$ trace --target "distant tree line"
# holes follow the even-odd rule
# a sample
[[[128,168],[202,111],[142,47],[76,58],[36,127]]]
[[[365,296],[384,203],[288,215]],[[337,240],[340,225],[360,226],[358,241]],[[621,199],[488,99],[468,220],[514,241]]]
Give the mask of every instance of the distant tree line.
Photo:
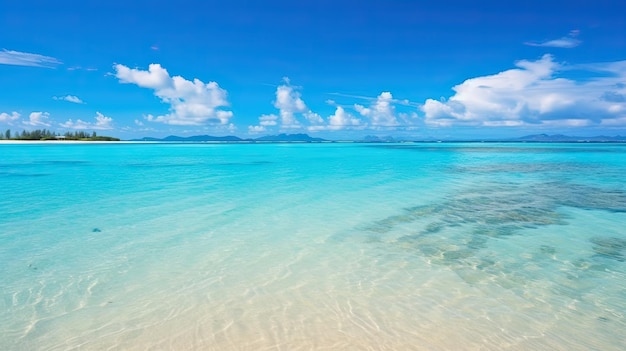
[[[62,134],[45,129],[40,129],[28,131],[24,130],[20,132],[15,132],[14,135],[9,128],[4,133],[0,133],[0,139],[11,140],[71,140],[94,141],[118,141],[121,139],[107,136],[98,136],[96,132],[94,131],[90,133],[84,131],[66,132]]]

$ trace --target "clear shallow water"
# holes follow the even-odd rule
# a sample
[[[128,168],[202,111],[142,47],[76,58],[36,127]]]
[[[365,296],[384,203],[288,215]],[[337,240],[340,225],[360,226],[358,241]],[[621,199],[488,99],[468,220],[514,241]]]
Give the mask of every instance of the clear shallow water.
[[[83,349],[322,350],[476,349],[497,350],[620,350],[626,342],[626,145],[605,144],[105,144],[0,145],[0,350],[62,350]]]

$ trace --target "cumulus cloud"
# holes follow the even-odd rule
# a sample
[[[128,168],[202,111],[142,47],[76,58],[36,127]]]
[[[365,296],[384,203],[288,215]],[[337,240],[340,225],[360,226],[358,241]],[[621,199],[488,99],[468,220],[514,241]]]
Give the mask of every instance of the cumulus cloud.
[[[541,42],[526,42],[525,44],[529,46],[549,47],[562,48],[572,48],[576,47],[582,43],[581,41],[576,38],[580,32],[579,30],[571,30],[568,36],[557,39],[549,40]]]
[[[38,54],[29,53],[14,51],[3,49],[0,53],[0,64],[12,65],[37,67],[54,68],[58,65],[62,64],[62,62],[55,58]]]
[[[53,99],[55,100],[59,100],[66,101],[78,104],[84,104],[84,101],[83,101],[79,98],[77,96],[71,95],[67,95],[65,96],[54,96]]]
[[[52,125],[49,121],[49,113],[47,112],[33,112],[29,114],[29,119],[30,120],[22,122],[26,125],[40,127],[48,127]]]
[[[159,116],[147,115],[146,120],[154,122],[159,122],[174,125],[201,125],[211,123],[226,125],[233,116],[233,112],[220,109],[229,105],[227,98],[227,92],[215,82],[204,83],[197,78],[191,81],[179,76],[171,77],[165,68],[158,64],[150,64],[148,70],[133,69],[117,63],[114,67],[116,71],[115,76],[123,83],[135,84],[141,87],[154,90],[154,94],[163,102],[170,105],[169,114]]]
[[[275,114],[272,114],[268,115],[263,115],[259,117],[259,121],[261,126],[273,126],[277,125],[278,116],[274,115]]]
[[[267,131],[266,127],[265,127],[261,125],[254,126],[250,125],[252,126],[248,126],[248,132],[251,134],[255,134],[265,132]]]
[[[0,122],[10,124],[15,121],[18,120],[21,115],[18,112],[14,111],[10,114],[4,112],[0,113]]]
[[[333,100],[326,100],[327,104],[337,107],[341,106],[343,110],[336,110],[334,115],[329,117],[326,129],[330,129],[334,130],[347,128],[350,129],[365,129],[365,128],[377,130],[386,129],[397,129],[408,130],[417,128],[419,121],[416,109],[423,105],[416,103],[406,99],[398,99],[394,98],[391,92],[383,91],[377,97],[340,93],[329,93],[332,95],[344,98],[367,100],[369,104],[354,103],[350,105],[340,104]],[[360,119],[348,113],[345,109],[353,109],[361,117]],[[396,106],[400,106],[401,112],[397,110]]]
[[[345,111],[341,106],[337,106],[334,114],[329,117],[328,122],[328,129],[332,130],[336,130],[359,126],[361,125],[361,121]]]
[[[303,113],[308,111],[305,103],[301,98],[301,93],[289,84],[289,80],[285,79],[285,84],[278,87],[275,94],[276,98],[274,105],[279,111],[279,115],[281,119],[281,126],[286,129],[295,128],[299,128],[300,124],[294,115],[297,113]]]
[[[307,121],[312,124],[320,124],[324,123],[324,121],[322,117],[318,114],[311,111],[308,111],[303,114]]]
[[[363,116],[369,118],[371,126],[378,127],[394,127],[399,125],[395,112],[394,100],[392,94],[389,92],[382,92],[369,107],[367,107],[357,104],[354,105],[355,110]]]
[[[471,125],[478,126],[520,126],[525,125],[566,126],[584,126],[602,124],[608,125],[625,116],[626,110],[626,83],[626,61],[582,66],[565,66],[555,62],[551,55],[544,55],[541,59],[534,61],[523,60],[516,63],[517,68],[504,71],[497,74],[469,79],[453,88],[455,94],[448,99],[435,100],[428,98],[421,108],[425,115],[425,122],[432,126]],[[577,81],[557,75],[573,69],[596,75],[583,81]]]
[[[87,122],[80,119],[74,121],[71,119],[59,125],[63,127],[71,129],[83,130],[87,129],[92,130],[108,130],[113,129],[112,123],[113,119],[104,115],[97,111],[94,123]]]
[[[311,125],[308,128],[309,131],[315,131],[330,130],[334,131],[348,129],[359,129],[365,127],[361,120],[357,118],[348,112],[341,106],[336,106],[336,109],[333,115],[329,116],[327,120],[328,123],[323,124]]]
[[[298,87],[292,86],[288,77],[283,77],[284,84],[279,85],[275,92],[275,99],[273,105],[279,111],[278,115],[272,114],[259,116],[259,126],[249,126],[249,131],[255,133],[267,131],[267,127],[277,126],[281,129],[298,129],[303,128],[303,124],[297,117],[303,118],[310,125],[319,125],[324,123],[324,119],[318,114],[310,110],[305,103],[302,98]]]
[[[279,116],[272,114],[267,115],[263,115],[259,117],[259,125],[253,126],[248,126],[248,132],[251,134],[256,134],[267,131],[269,127],[273,127],[278,125]]]

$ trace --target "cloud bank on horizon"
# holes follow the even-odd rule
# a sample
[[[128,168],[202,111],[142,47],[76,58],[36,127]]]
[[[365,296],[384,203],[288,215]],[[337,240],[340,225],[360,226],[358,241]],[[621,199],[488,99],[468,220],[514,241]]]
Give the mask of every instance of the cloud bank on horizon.
[[[424,125],[430,127],[475,126],[492,127],[543,126],[557,127],[612,126],[626,126],[626,61],[580,65],[568,65],[556,62],[552,55],[546,54],[536,61],[522,60],[515,63],[516,67],[491,75],[471,78],[452,88],[455,94],[450,97],[437,100],[430,98],[422,103],[394,99],[391,92],[385,91],[372,98],[360,97],[371,101],[367,106],[357,103],[345,106],[339,105],[333,99],[326,103],[335,107],[335,112],[325,118],[307,107],[299,87],[291,85],[289,78],[283,78],[283,83],[276,88],[273,104],[279,113],[260,114],[258,124],[247,126],[250,134],[291,131],[386,130],[410,130]],[[233,117],[232,112],[215,109],[228,105],[226,98],[227,92],[214,82],[205,84],[194,78],[194,89],[184,89],[191,87],[192,82],[180,77],[170,78],[166,70],[157,64],[152,64],[147,72],[120,65],[115,66],[121,83],[134,83],[141,87],[150,88],[166,103],[172,103],[172,115],[155,117],[149,114],[144,117],[147,121],[186,125],[200,125],[214,121],[225,124]],[[583,82],[558,75],[571,71],[584,71],[591,75]],[[416,105],[416,109],[408,113],[396,111],[396,106]],[[179,111],[200,111],[197,113],[179,113]]]
[[[358,100],[367,100],[368,104],[354,102],[339,104],[334,100],[351,100],[351,94],[334,94],[337,99],[325,102],[335,108],[334,113],[325,117],[311,110],[303,99],[301,87],[292,85],[287,76],[276,88],[272,105],[278,112],[263,111],[258,118],[258,123],[246,126],[248,134],[302,131],[310,132],[352,130],[415,130],[421,128],[444,128],[458,126],[499,127],[564,127],[568,128],[596,126],[626,128],[626,61],[607,62],[581,65],[560,63],[549,53],[536,60],[521,60],[515,63],[515,67],[495,74],[470,78],[452,88],[453,96],[437,99],[429,98],[422,102],[395,99],[390,91],[383,91],[376,97],[357,96]],[[113,76],[122,84],[133,84],[139,88],[148,89],[168,108],[169,113],[156,116],[146,110],[142,119],[147,123],[187,126],[204,126],[209,125],[228,126],[222,130],[235,131],[236,116],[229,109],[228,92],[216,82],[205,83],[198,78],[188,79],[181,76],[171,76],[167,70],[158,63],[152,63],[146,70],[115,64]],[[87,122],[80,119],[55,122],[48,111],[33,111],[22,121],[20,112],[0,112],[0,122],[10,126],[105,130],[114,130],[113,118],[96,111],[95,122]],[[48,56],[11,52],[12,64],[20,63],[27,66],[46,67],[46,63],[61,62]],[[52,99],[84,104],[76,95],[53,96]],[[567,78],[567,72],[585,72],[586,78],[582,80]],[[135,118],[134,125],[143,127],[145,123]],[[396,107],[403,107],[406,112],[398,112]]]

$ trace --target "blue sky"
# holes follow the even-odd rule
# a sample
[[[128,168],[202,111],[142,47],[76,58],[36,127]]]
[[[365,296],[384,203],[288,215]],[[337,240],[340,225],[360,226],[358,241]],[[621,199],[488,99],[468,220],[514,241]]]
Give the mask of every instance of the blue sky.
[[[87,130],[128,139],[145,136],[194,135],[198,134],[252,136],[282,133],[302,133],[334,139],[389,135],[419,138],[457,138],[517,136],[535,133],[560,133],[585,136],[626,134],[626,15],[624,1],[456,1],[188,1],[64,1],[0,0],[0,130],[15,129]]]

